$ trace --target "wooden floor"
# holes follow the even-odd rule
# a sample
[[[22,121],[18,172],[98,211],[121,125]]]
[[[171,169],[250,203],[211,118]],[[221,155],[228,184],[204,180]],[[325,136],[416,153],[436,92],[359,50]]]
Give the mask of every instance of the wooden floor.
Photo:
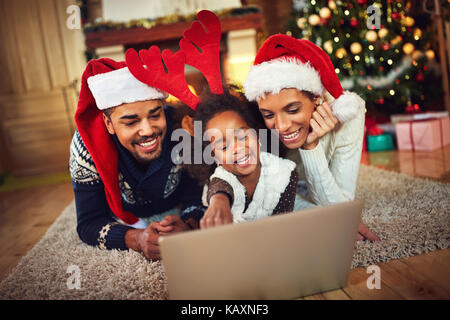
[[[307,297],[303,299],[450,299],[450,249],[446,249],[405,259],[401,259],[379,264],[381,272],[381,289],[368,289],[367,280],[371,274],[368,274],[366,268],[358,268],[351,271],[347,286],[342,289]],[[72,188],[70,182],[55,185],[32,188],[0,194],[0,282],[18,262],[40,239],[66,206],[73,200]],[[426,177],[439,181],[450,183],[450,146],[433,152],[423,153],[402,152],[396,151],[363,154],[362,163],[376,166],[385,169],[422,177]]]

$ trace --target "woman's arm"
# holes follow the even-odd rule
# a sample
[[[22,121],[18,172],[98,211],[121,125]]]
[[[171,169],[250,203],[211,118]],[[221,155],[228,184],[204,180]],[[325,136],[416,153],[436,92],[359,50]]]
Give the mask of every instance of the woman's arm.
[[[355,196],[356,187],[360,164],[364,131],[365,110],[361,108],[357,117],[344,125],[334,136],[335,141],[333,141],[335,148],[329,162],[327,161],[323,147],[320,142],[316,147],[310,150],[299,149],[305,171],[306,181],[308,190],[308,194],[312,201],[319,205],[324,205],[353,200]],[[366,238],[373,241],[381,240],[373,233],[361,222],[358,231],[358,240],[362,240]]]
[[[305,170],[306,182],[308,190],[308,195],[315,204],[322,205],[347,201],[353,199],[356,186],[356,181],[358,174],[361,154],[364,125],[364,117],[365,111],[363,107],[360,108],[357,117],[343,124],[339,128],[338,120],[334,115],[329,104],[325,102],[314,110],[310,123],[311,131],[308,136],[305,143],[299,150],[300,155]],[[323,142],[325,138],[330,139],[329,143],[325,146]],[[329,150],[324,150],[324,148],[329,148]],[[330,152],[334,153],[330,157]]]
[[[306,181],[308,189],[308,193],[312,201],[319,205],[324,205],[352,200],[354,199],[359,170],[362,147],[363,131],[363,120],[360,125],[351,124],[352,130],[344,130],[353,136],[341,141],[336,141],[336,146],[328,164],[325,154],[325,150],[320,142],[313,150],[306,150],[300,149],[300,154],[305,170]],[[340,135],[335,138],[339,139]]]

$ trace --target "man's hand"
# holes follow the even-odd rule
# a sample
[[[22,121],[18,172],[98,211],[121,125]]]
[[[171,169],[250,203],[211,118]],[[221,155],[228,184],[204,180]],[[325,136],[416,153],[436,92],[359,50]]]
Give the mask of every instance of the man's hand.
[[[161,236],[170,234],[175,233],[186,231],[191,229],[192,228],[179,217],[180,216],[174,215],[167,215],[164,219],[159,222],[159,224],[156,224],[156,229],[159,233]]]
[[[125,237],[125,242],[127,247],[136,251],[141,252],[149,260],[160,260],[160,253],[158,241],[159,236],[157,229],[158,222],[154,222],[145,229],[131,229],[126,232]]]
[[[381,241],[379,237],[369,230],[368,227],[363,223],[361,221],[358,229],[357,240],[365,240],[367,239],[373,241]]]
[[[233,221],[230,205],[230,201],[227,195],[221,193],[217,193],[211,197],[209,206],[200,222],[200,226],[202,229],[222,225],[232,223]]]
[[[312,118],[310,120],[310,125],[311,131],[308,135],[305,143],[301,148],[308,150],[314,149],[318,145],[319,139],[334,129],[336,125],[339,121],[332,112],[330,105],[326,102],[322,103],[324,104],[318,106],[312,114]]]

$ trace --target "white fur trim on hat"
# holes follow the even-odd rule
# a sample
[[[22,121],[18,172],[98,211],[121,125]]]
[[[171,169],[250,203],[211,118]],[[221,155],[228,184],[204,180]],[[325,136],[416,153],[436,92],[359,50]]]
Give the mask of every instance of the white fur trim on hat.
[[[360,108],[365,108],[365,101],[355,93],[346,91],[332,102],[331,106],[333,113],[339,120],[342,123],[352,119],[356,117]]]
[[[94,97],[98,109],[102,110],[117,106],[126,103],[133,103],[133,102],[167,98],[168,94],[156,88],[148,86],[148,85],[141,82],[133,76],[127,67],[126,67],[112,71],[92,76],[87,79],[88,85]]]
[[[301,90],[309,91],[320,96],[324,89],[319,74],[310,63],[303,63],[297,59],[293,58],[281,58],[268,61],[252,66],[244,85],[245,96],[251,101],[256,101],[265,97],[266,93],[277,94],[283,89],[288,88],[294,88]]]

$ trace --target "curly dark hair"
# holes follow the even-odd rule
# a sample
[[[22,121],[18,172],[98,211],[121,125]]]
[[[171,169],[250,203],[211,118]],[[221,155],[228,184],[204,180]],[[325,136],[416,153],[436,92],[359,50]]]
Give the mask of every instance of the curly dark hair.
[[[194,119],[196,121],[201,121],[203,130],[204,130],[210,120],[217,114],[227,111],[234,111],[241,116],[243,120],[247,123],[250,128],[257,129],[265,127],[263,119],[259,111],[253,107],[250,106],[251,103],[247,101],[242,93],[238,91],[238,88],[234,86],[229,86],[224,88],[224,94],[221,95],[209,94],[198,104]]]
[[[257,107],[253,106],[244,96],[239,87],[232,85],[224,86],[224,94],[220,95],[213,94],[209,92],[204,95],[200,103],[198,105],[193,120],[201,122],[202,126],[202,136],[194,138],[200,140],[202,145],[202,151],[208,146],[209,142],[201,140],[206,129],[208,122],[217,114],[227,111],[233,111],[239,114],[249,127],[256,130],[266,128],[262,117]],[[192,160],[190,164],[184,164],[185,169],[190,175],[198,180],[201,185],[205,184],[216,168],[216,164],[194,164]]]

